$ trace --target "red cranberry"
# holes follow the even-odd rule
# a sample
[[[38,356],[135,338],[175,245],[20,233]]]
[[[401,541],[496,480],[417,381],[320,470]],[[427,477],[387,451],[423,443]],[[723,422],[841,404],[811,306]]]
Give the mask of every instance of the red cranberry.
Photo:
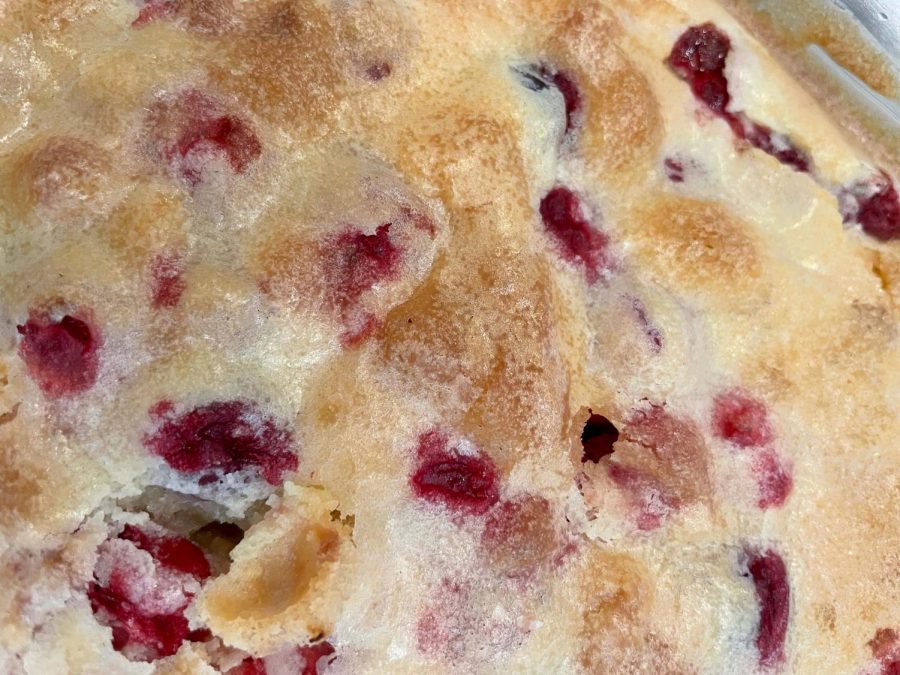
[[[586,217],[581,202],[577,195],[567,188],[558,185],[545,195],[541,202],[539,210],[546,230],[555,240],[564,258],[573,262],[580,261],[584,266],[588,282],[593,283],[599,278],[599,271],[605,261],[608,238],[591,224]]]
[[[436,430],[420,435],[417,452],[418,466],[410,480],[412,488],[418,498],[443,505],[452,510],[476,515],[483,514],[498,501],[499,492],[497,471],[492,461],[481,453],[474,455],[462,454],[458,448],[451,447],[446,436]]]
[[[261,155],[261,145],[253,129],[240,118],[225,112],[217,102],[199,91],[189,90],[176,96],[160,100],[151,108],[148,118],[151,131],[157,137],[156,150],[160,160],[174,173],[184,179],[193,187],[201,181],[206,158],[211,155],[218,155],[225,158],[235,173],[241,174]]]
[[[719,393],[714,400],[712,417],[714,433],[720,438],[740,447],[763,446],[773,441],[773,433],[767,417],[767,410],[764,403],[738,388]]]
[[[765,668],[778,666],[784,661],[784,644],[789,621],[790,609],[790,591],[785,563],[778,553],[770,549],[763,551],[748,551],[747,567],[754,584],[759,605],[759,624],[756,642],[759,665]]]
[[[293,449],[293,441],[291,433],[262,411],[253,403],[239,400],[208,403],[176,416],[167,405],[156,404],[150,414],[159,418],[159,426],[153,433],[145,436],[144,443],[154,454],[163,458],[170,466],[178,471],[188,473],[211,470],[217,470],[227,474],[249,468],[255,469],[269,484],[278,485],[283,481],[284,475],[298,469],[298,459]]]
[[[119,538],[125,540],[133,542],[139,549],[146,551],[163,566],[191,575],[202,581],[211,576],[211,568],[205,555],[200,548],[186,538],[175,536],[162,536],[155,534],[151,534],[131,525],[126,525]]]
[[[844,222],[858,222],[866,234],[880,241],[890,241],[900,238],[900,196],[895,185],[889,176],[883,171],[867,181],[861,181],[843,190],[839,197]]]
[[[793,484],[793,476],[791,466],[783,461],[772,450],[765,450],[754,457],[752,465],[757,482],[758,494],[757,506],[762,509],[777,508],[782,506],[792,490]]]
[[[99,349],[101,342],[98,331],[86,319],[67,314],[57,320],[51,319],[48,314],[32,311],[25,325],[17,325],[17,331],[22,337],[18,352],[25,364],[26,370],[47,398],[54,399],[73,396],[89,390],[95,383],[99,366]]]
[[[174,654],[185,640],[202,641],[212,637],[207,630],[191,630],[184,612],[200,582],[209,577],[211,568],[202,551],[188,540],[164,531],[148,531],[128,525],[122,535],[106,543],[101,549],[95,569],[95,579],[88,588],[88,595],[94,614],[101,623],[112,628],[114,648],[135,661],[150,661]]]
[[[713,111],[720,114],[724,113],[730,99],[724,68],[731,46],[729,38],[710,22],[688,28],[677,40],[669,56],[669,64],[681,78],[687,81],[696,97],[702,101]]]
[[[236,666],[229,669],[225,675],[268,675],[264,660],[252,657],[247,657]]]
[[[676,73],[689,84],[694,95],[713,112],[726,120],[735,135],[794,169],[803,172],[811,172],[812,164],[810,157],[787,137],[762,124],[755,122],[742,112],[731,112],[726,109],[731,101],[724,69],[731,46],[729,38],[712,23],[708,23],[688,28],[676,42],[668,58],[669,64]]]
[[[335,648],[328,641],[321,641],[316,643],[297,648],[303,662],[303,669],[300,675],[319,675],[321,671],[319,666],[329,664],[333,659],[329,660],[322,664],[322,659],[335,654]]]
[[[584,426],[581,437],[581,441],[583,450],[582,463],[589,461],[597,464],[602,457],[608,456],[614,452],[613,444],[619,439],[618,429],[604,416],[590,412],[590,415]]]
[[[371,289],[375,284],[394,277],[398,273],[402,257],[402,251],[390,238],[390,222],[378,227],[374,234],[367,234],[356,228],[350,228],[338,235],[327,240],[322,248],[322,255],[325,262],[325,271],[335,303],[343,308],[356,302],[363,293]]]
[[[177,254],[170,252],[163,252],[155,255],[151,262],[152,285],[151,294],[151,304],[155,309],[176,307],[186,287],[185,283],[182,277],[182,267],[180,258]]]

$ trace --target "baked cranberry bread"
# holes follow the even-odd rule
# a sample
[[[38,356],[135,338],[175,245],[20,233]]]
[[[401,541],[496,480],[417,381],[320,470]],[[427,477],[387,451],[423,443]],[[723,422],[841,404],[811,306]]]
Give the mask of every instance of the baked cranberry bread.
[[[872,160],[723,8],[705,0],[428,0],[13,0],[0,6],[0,481],[0,672],[12,674],[619,673],[900,673],[900,453],[897,303],[900,299],[900,219],[895,166]]]

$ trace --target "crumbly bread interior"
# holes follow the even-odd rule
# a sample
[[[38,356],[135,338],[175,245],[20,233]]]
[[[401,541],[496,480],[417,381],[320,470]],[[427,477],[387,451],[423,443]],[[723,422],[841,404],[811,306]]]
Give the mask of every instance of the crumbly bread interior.
[[[900,234],[874,237],[860,226],[866,199],[896,184],[737,21],[710,0],[147,0],[12,0],[0,8],[0,673],[26,674],[549,673],[894,673],[900,666],[900,350]],[[669,57],[680,35],[709,21],[731,42],[724,65],[731,116],[703,105]],[[182,628],[177,640],[163,647],[154,616]],[[796,148],[810,161],[806,171],[777,159]]]

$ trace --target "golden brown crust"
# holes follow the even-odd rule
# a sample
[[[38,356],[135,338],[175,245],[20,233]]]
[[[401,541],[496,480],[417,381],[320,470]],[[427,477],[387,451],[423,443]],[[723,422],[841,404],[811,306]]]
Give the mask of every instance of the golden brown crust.
[[[279,674],[317,665],[320,673],[538,673],[878,672],[900,653],[889,632],[900,630],[898,455],[900,250],[859,227],[859,200],[892,170],[890,144],[847,136],[825,109],[736,19],[711,0],[393,2],[329,0],[17,0],[0,7],[0,577],[0,673]],[[710,21],[729,37],[727,113],[710,111],[665,61],[686,28]],[[804,154],[808,171],[776,158],[790,149]],[[856,63],[882,88],[882,71],[863,60]]]

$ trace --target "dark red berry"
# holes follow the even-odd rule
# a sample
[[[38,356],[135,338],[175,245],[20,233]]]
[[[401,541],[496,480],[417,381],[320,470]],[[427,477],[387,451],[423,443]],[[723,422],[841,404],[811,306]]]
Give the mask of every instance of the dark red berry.
[[[157,405],[151,411],[151,415],[158,418],[158,426],[154,432],[145,436],[144,443],[154,454],[160,456],[175,470],[188,473],[212,470],[228,474],[248,468],[255,469],[269,484],[278,485],[283,481],[284,475],[298,469],[298,459],[293,447],[293,441],[291,433],[262,411],[255,403],[239,400],[213,402],[175,416],[170,407]]]
[[[712,417],[714,433],[720,438],[741,447],[763,446],[771,442],[774,436],[768,419],[766,406],[763,402],[740,389],[732,389],[721,393],[714,400]]]
[[[247,657],[236,666],[229,669],[225,675],[268,675],[264,660],[252,657]]]
[[[601,415],[591,413],[583,428],[581,442],[583,450],[582,463],[589,461],[597,464],[600,459],[613,453],[614,449],[613,444],[619,439],[619,432],[609,419]]]
[[[708,23],[688,28],[677,40],[668,58],[671,68],[688,83],[696,98],[705,104],[711,111],[725,119],[735,135],[794,169],[803,172],[811,171],[812,161],[808,154],[794,144],[788,137],[752,120],[744,112],[732,112],[727,109],[731,101],[724,69],[731,46],[730,39],[712,23]]]
[[[375,284],[397,276],[402,258],[402,251],[390,238],[390,222],[378,227],[374,234],[367,234],[356,228],[349,228],[335,237],[328,238],[321,249],[332,299],[340,307],[346,307],[356,302],[364,292],[369,291]]]
[[[784,164],[800,172],[810,172],[813,163],[808,154],[795,145],[788,137],[773,130],[767,126],[753,121],[743,112],[727,113],[725,117],[736,136],[747,141],[755,147],[774,157]]]
[[[134,661],[150,661],[174,654],[185,640],[202,641],[210,639],[211,635],[206,629],[191,630],[184,612],[198,586],[190,586],[209,577],[210,567],[202,551],[189,540],[156,528],[152,531],[128,525],[119,537],[101,547],[93,581],[89,586],[87,594],[93,611],[99,622],[111,628],[113,647]],[[149,568],[146,563],[146,553],[153,561]]]
[[[182,274],[182,266],[180,257],[175,253],[167,251],[157,254],[151,261],[152,286],[151,291],[151,305],[155,308],[171,308],[177,305],[186,287]]]
[[[539,210],[546,230],[553,237],[561,253],[566,260],[583,263],[588,282],[593,283],[599,278],[600,269],[606,263],[606,249],[609,239],[591,224],[587,218],[579,198],[576,194],[567,188],[559,186],[547,193],[541,201]]]
[[[763,551],[747,551],[748,558],[747,568],[755,586],[759,607],[759,624],[756,642],[759,665],[765,668],[776,667],[784,661],[784,645],[790,616],[790,591],[785,563],[778,553],[770,549]]]
[[[95,384],[99,365],[99,348],[101,343],[98,331],[84,318],[67,314],[55,321],[47,314],[33,311],[25,324],[17,326],[17,331],[22,337],[18,352],[25,364],[26,370],[47,398],[54,399],[73,396],[85,392]]]
[[[724,68],[731,46],[729,38],[710,22],[688,28],[677,40],[669,56],[669,64],[678,75],[688,82],[695,96],[702,101],[713,111],[720,114],[724,113],[730,99]]]
[[[499,492],[497,471],[492,461],[484,454],[462,454],[458,448],[451,446],[447,437],[440,432],[430,431],[420,436],[417,452],[419,463],[410,480],[412,488],[418,498],[443,505],[452,510],[472,514],[483,514],[498,501]]]
[[[326,641],[321,641],[298,648],[298,651],[302,659],[303,669],[299,675],[320,675],[323,671],[318,667],[322,663],[322,659],[335,654],[335,649],[333,645]],[[331,663],[331,659],[324,664]]]
[[[766,449],[762,451],[753,458],[752,467],[757,482],[758,496],[757,506],[762,509],[777,508],[783,505],[792,491],[793,483],[793,474],[791,465],[782,460],[774,451]]]
[[[186,538],[177,536],[162,536],[155,534],[151,534],[132,525],[126,525],[119,538],[125,540],[133,542],[139,549],[146,551],[163,566],[188,574],[202,581],[211,576],[211,568],[205,555],[200,548]]]
[[[890,241],[900,238],[900,198],[896,186],[888,175],[883,171],[866,181],[861,181],[843,190],[839,196],[844,222],[852,222],[859,223],[866,234],[880,241]]]

